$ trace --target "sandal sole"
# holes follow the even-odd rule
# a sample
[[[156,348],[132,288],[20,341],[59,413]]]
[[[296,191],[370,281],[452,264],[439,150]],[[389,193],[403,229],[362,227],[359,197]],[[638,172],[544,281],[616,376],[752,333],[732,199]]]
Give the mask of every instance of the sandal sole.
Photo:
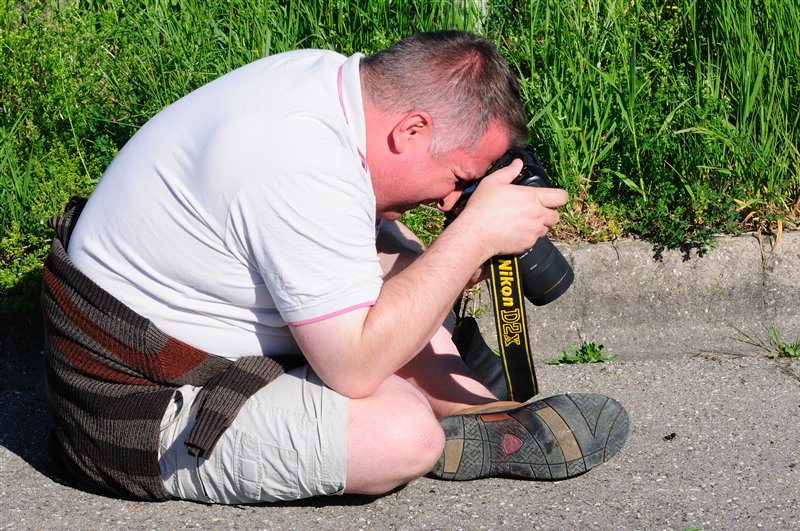
[[[443,454],[429,475],[448,480],[469,480],[488,477],[510,477],[543,480],[561,480],[580,475],[605,462],[618,453],[627,438],[629,427],[629,417],[619,402],[601,395],[587,394],[565,394],[547,398],[507,411],[457,415],[439,419],[445,431],[446,442]]]

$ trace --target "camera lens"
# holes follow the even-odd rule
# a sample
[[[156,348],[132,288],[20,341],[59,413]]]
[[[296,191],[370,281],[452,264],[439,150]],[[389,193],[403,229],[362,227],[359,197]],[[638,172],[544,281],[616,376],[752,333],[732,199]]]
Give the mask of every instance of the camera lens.
[[[574,280],[574,272],[565,258],[547,237],[540,237],[532,248],[518,256],[523,291],[527,299],[537,306],[545,305],[556,299],[568,289]],[[549,183],[544,170],[534,153],[532,146],[527,146],[522,149],[510,150],[495,163],[490,171],[506,166],[517,157],[523,161],[523,168],[519,176],[514,180],[512,184],[534,187],[550,187]]]
[[[535,305],[540,306],[550,303],[563,294],[570,286],[574,279],[574,273],[565,258],[549,239],[541,237],[531,249],[518,255],[518,260],[524,296]]]

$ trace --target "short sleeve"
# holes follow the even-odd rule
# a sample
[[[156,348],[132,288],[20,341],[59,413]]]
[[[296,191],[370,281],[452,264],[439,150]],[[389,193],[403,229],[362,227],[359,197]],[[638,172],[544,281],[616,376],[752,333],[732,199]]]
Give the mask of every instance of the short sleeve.
[[[312,128],[318,138],[307,138],[304,149],[279,155],[263,163],[263,178],[251,180],[251,184],[241,190],[229,205],[224,244],[260,275],[283,319],[290,324],[320,319],[357,307],[374,304],[382,285],[380,264],[375,246],[375,201],[368,175],[357,158],[323,127]]]

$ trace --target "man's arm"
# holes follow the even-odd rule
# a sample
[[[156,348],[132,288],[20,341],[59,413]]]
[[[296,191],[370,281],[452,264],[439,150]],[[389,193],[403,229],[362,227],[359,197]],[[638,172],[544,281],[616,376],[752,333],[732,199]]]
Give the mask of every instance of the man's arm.
[[[384,283],[376,303],[371,307],[358,309],[317,322],[291,327],[294,336],[313,369],[332,389],[352,398],[368,397],[389,376],[401,368],[425,346],[444,320],[454,301],[482,264],[495,254],[515,254],[527,249],[559,219],[554,208],[565,203],[567,195],[562,190],[530,188],[506,185],[519,173],[520,167],[512,165],[486,178],[461,214],[419,258]]]

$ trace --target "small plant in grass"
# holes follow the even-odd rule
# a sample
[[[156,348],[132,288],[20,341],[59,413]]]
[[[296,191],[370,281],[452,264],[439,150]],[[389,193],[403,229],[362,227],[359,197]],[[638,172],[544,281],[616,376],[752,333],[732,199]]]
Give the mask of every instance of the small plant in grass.
[[[773,356],[774,357],[790,357],[795,358],[800,357],[800,337],[797,340],[791,343],[783,343],[779,344],[777,349]]]
[[[426,246],[431,244],[441,232],[443,230],[444,218],[443,214],[435,208],[427,205],[420,205],[420,206],[403,214],[400,221],[408,227],[411,231],[415,233]]]
[[[744,338],[739,340],[766,351],[771,358],[796,358],[800,357],[800,337],[790,343],[785,342],[781,339],[774,319],[770,319],[764,326],[768,338],[764,339],[755,332],[748,332],[734,326],[733,328]]]
[[[489,304],[482,301],[483,286],[482,284],[478,284],[464,291],[462,302],[462,314],[478,319],[489,311],[490,307]]]
[[[579,347],[572,347],[568,350],[561,350],[561,358],[555,358],[545,362],[550,365],[572,364],[581,363],[593,363],[611,361],[617,358],[617,355],[613,355],[603,354],[604,344],[596,344],[594,341],[590,342],[583,341]]]

